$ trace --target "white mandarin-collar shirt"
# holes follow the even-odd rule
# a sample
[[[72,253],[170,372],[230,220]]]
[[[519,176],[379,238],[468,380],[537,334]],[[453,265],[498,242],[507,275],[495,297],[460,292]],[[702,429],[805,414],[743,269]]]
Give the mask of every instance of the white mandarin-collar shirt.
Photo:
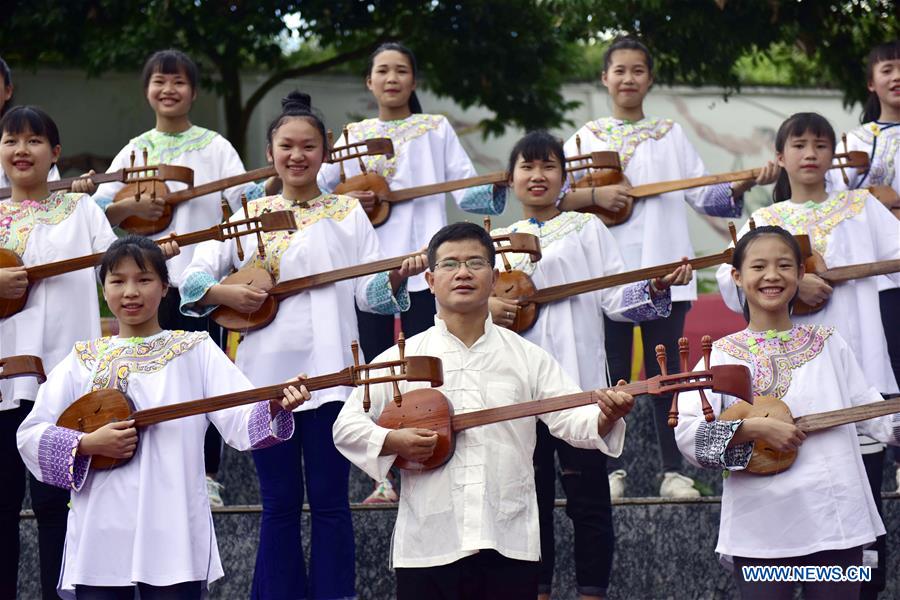
[[[529,417],[466,429],[457,435],[454,455],[443,467],[423,472],[404,471],[392,553],[393,567],[426,567],[447,564],[484,549],[493,549],[512,559],[535,561],[540,558],[539,529],[532,457],[535,444],[535,417]],[[546,351],[508,330],[495,326],[487,317],[484,334],[469,348],[449,331],[443,321],[436,317],[436,325],[406,341],[406,355],[429,355],[442,359],[444,384],[437,389],[445,395],[456,414],[575,393],[581,390]],[[345,456],[377,481],[386,476],[397,455],[380,455],[389,430],[374,423],[394,394],[389,383],[371,387],[371,408],[367,414],[362,408],[363,390],[357,387],[345,404],[333,427],[335,444]],[[552,434],[579,448],[598,449],[613,457],[621,455],[626,425],[620,419],[604,438],[598,434],[599,407],[593,404],[539,416],[548,426]],[[378,362],[399,358],[396,345],[374,360]],[[428,387],[428,383],[399,383],[401,392]]]

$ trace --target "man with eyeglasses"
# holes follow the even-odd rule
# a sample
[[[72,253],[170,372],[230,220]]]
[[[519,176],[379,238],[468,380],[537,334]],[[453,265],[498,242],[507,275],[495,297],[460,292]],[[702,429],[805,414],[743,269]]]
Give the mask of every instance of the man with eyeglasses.
[[[537,597],[539,531],[532,462],[535,439],[534,416],[470,429],[457,434],[455,454],[446,465],[428,472],[405,472],[392,548],[398,599],[525,599]],[[493,240],[483,228],[467,222],[445,226],[435,234],[428,247],[429,270],[424,276],[439,306],[434,326],[406,341],[406,355],[431,355],[443,359],[444,385],[439,389],[449,400],[456,414],[581,391],[548,353],[512,332],[492,324],[487,303],[497,276]],[[426,461],[433,453],[438,434],[425,428],[385,429],[375,424],[385,404],[392,400],[392,387],[384,384],[370,389],[371,409],[363,411],[361,389],[352,392],[332,429],[336,446],[351,461],[375,479],[383,478],[398,455],[416,461]],[[633,408],[633,397],[620,391],[598,392],[598,404],[538,416],[554,435],[577,447],[598,449],[614,457],[622,452],[626,424],[620,419]],[[374,360],[381,361],[399,358],[396,345]],[[400,382],[401,392],[419,388],[428,384]]]

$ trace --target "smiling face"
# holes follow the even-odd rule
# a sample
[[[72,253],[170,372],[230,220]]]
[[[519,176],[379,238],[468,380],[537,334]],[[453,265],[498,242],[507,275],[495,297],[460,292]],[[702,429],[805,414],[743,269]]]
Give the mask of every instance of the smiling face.
[[[789,136],[785,142],[784,150],[776,154],[778,165],[785,169],[791,183],[792,187],[817,185],[824,182],[826,172],[832,163],[834,152],[832,140],[826,137],[808,131],[798,136]]]
[[[435,256],[435,271],[426,271],[425,276],[427,284],[436,298],[440,313],[471,314],[486,315],[489,300],[497,274],[490,261],[486,249],[478,240],[472,239],[445,242],[438,247]],[[474,270],[461,264],[457,269],[445,269],[441,267],[442,261],[448,260],[465,261],[474,258],[482,258],[486,263],[485,267]]]
[[[196,98],[196,91],[192,86],[189,79],[185,73],[181,72],[169,74],[156,71],[151,75],[147,84],[146,93],[147,100],[154,112],[160,117],[168,119],[176,119],[186,116],[189,112],[193,102]]]
[[[649,90],[653,80],[647,61],[646,55],[641,50],[622,49],[613,51],[610,57],[609,65],[603,73],[601,78],[603,85],[607,87],[611,99],[615,105],[625,109],[635,109],[641,107],[644,98]]]
[[[752,321],[755,310],[776,315],[782,313],[787,314],[789,303],[797,293],[799,282],[804,272],[802,265],[798,265],[797,258],[792,249],[783,239],[776,235],[761,235],[758,239],[750,241],[746,249],[740,269],[732,269],[732,277],[738,287],[742,289],[749,307]]]
[[[889,112],[893,115],[900,114],[900,59],[881,61],[875,64],[871,74],[871,78],[868,84],[868,89],[877,95],[882,107],[882,112]]]
[[[145,269],[141,269],[133,258],[126,256],[110,268],[105,276],[103,284],[103,293],[110,309],[120,322],[120,336],[143,335],[145,329],[158,329],[158,307],[168,288],[162,281],[159,275],[152,268],[149,260],[145,260]]]
[[[366,84],[380,106],[390,108],[401,108],[408,107],[411,94],[416,88],[416,81],[412,66],[407,56],[395,50],[385,50],[377,55],[373,60],[372,68],[366,80]]]
[[[273,133],[271,145],[267,150],[267,158],[274,166],[284,185],[284,193],[292,199],[300,199],[300,195],[308,194],[313,187],[317,190],[316,178],[324,158],[325,147],[320,131],[306,117],[287,117]]]
[[[34,188],[45,184],[50,170],[59,157],[60,153],[60,145],[52,146],[47,137],[33,133],[29,128],[17,133],[4,131],[0,140],[0,164],[13,186],[24,188]]]
[[[513,192],[523,205],[533,208],[538,209],[554,206],[561,190],[564,176],[563,169],[558,158],[551,154],[545,159],[526,160],[521,154],[517,159],[512,174],[512,184]]]

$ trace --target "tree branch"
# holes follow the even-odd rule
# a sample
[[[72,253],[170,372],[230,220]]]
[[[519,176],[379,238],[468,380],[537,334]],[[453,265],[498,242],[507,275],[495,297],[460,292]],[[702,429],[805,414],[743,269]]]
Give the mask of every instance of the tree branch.
[[[303,76],[324,71],[339,64],[365,56],[372,52],[379,45],[390,37],[382,34],[366,45],[319,62],[283,70],[274,74],[264,82],[248,97],[243,111],[245,123],[249,121],[250,116],[255,108],[269,91],[286,79]]]

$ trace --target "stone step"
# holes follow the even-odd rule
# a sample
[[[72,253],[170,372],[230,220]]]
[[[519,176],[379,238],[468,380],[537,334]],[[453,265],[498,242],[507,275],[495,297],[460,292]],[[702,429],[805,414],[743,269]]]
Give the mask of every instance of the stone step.
[[[673,599],[678,598],[719,599],[736,597],[731,577],[718,563],[714,554],[720,507],[719,497],[690,500],[666,500],[658,498],[628,498],[614,502],[614,520],[616,535],[616,550],[609,599]],[[213,510],[217,536],[226,574],[212,589],[211,598],[225,600],[248,599],[258,539],[259,506],[230,506]],[[388,566],[390,539],[396,515],[396,507],[354,504],[352,509],[357,545],[357,592],[360,599],[373,600],[394,598],[394,577]],[[572,526],[564,511],[565,501],[558,501],[555,516],[557,562],[553,597],[559,600],[576,598],[572,549]],[[22,547],[19,581],[19,598],[39,598],[36,538],[36,524],[30,511],[24,511],[21,529]],[[900,546],[895,535],[889,535],[888,587],[882,598],[900,597]],[[900,527],[900,495],[889,492],[884,495],[885,523],[888,532],[897,532]],[[308,512],[304,512],[305,533],[309,526]],[[307,539],[303,539],[304,547],[308,557]]]

